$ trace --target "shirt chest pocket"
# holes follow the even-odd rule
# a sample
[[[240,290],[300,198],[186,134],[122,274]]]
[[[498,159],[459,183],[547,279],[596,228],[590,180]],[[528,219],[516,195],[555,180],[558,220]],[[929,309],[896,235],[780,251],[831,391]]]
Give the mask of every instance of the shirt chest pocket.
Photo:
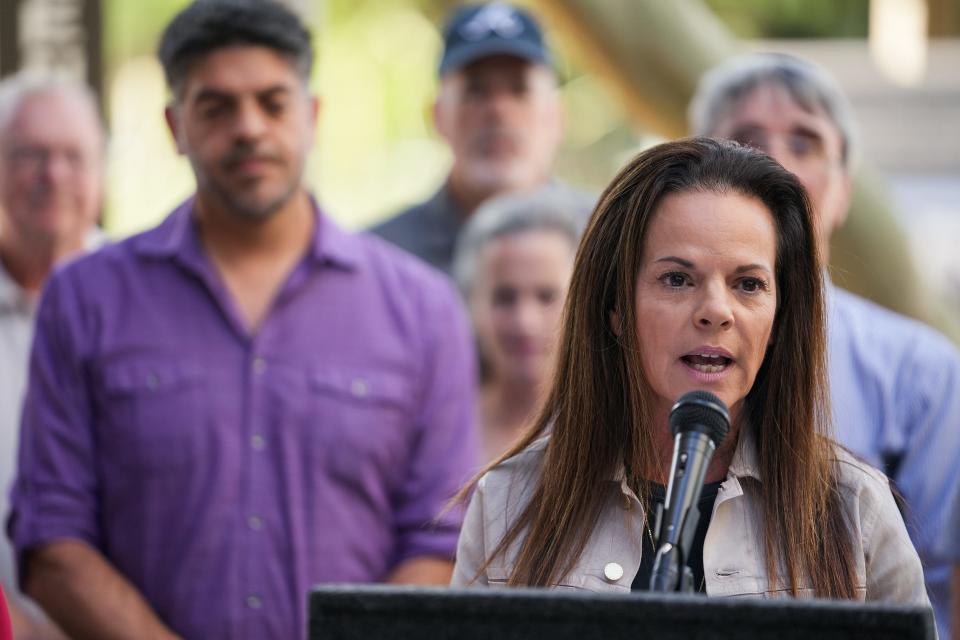
[[[107,462],[130,469],[157,472],[179,470],[196,463],[214,436],[209,417],[213,415],[207,393],[206,376],[199,366],[167,361],[137,360],[109,364],[102,368],[103,396],[98,404],[101,415],[99,434]]]
[[[416,438],[416,428],[413,422],[414,392],[411,381],[399,375],[385,372],[337,369],[323,369],[309,372],[307,382],[308,405],[303,424],[308,455],[341,481],[364,481],[371,473],[400,478],[405,471],[405,464]]]
[[[783,575],[777,585],[772,585],[765,574],[752,574],[748,571],[737,569],[718,569],[711,575],[707,577],[707,591],[710,596],[731,597],[760,597],[770,599],[793,597],[802,598],[815,598],[815,592],[809,579],[801,579],[796,596],[792,594],[790,587],[784,582]]]
[[[611,592],[618,592],[625,593],[629,592],[630,580],[624,580],[624,584],[614,584],[591,572],[585,571],[576,567],[572,572],[550,587],[555,590],[581,592],[594,592],[598,593]],[[486,575],[488,586],[492,588],[506,587],[513,571],[513,567],[503,566],[491,566],[486,569]]]

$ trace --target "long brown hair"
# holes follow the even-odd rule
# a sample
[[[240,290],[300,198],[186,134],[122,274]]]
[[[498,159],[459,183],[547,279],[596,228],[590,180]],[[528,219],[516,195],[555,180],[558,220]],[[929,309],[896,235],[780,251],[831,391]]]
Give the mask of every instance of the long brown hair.
[[[554,584],[570,571],[592,533],[605,500],[606,483],[620,468],[627,468],[632,486],[643,487],[663,464],[653,431],[662,427],[650,420],[652,394],[642,369],[638,338],[634,331],[611,331],[610,312],[617,311],[623,327],[637,327],[633,300],[648,224],[665,194],[694,190],[737,193],[760,200],[773,215],[777,232],[775,275],[778,295],[772,343],[744,403],[743,428],[752,428],[762,480],[758,485],[764,530],[766,567],[772,586],[783,575],[794,596],[807,575],[818,597],[853,598],[855,577],[849,528],[840,503],[832,444],[828,438],[829,408],[825,392],[825,325],[821,278],[808,199],[796,178],[767,156],[731,142],[694,138],[659,145],[638,155],[623,168],[601,196],[579,248],[565,309],[557,367],[546,403],[527,435],[489,468],[522,451],[549,431],[544,461],[532,497],[489,558],[488,563],[524,534],[509,582],[515,585],[543,586]]]

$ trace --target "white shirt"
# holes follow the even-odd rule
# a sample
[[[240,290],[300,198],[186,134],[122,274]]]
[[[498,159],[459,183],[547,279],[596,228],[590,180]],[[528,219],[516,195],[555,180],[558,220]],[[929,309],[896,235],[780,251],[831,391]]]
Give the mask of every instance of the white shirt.
[[[22,607],[33,608],[19,591],[14,553],[6,532],[6,524],[10,508],[9,500],[11,488],[16,474],[21,411],[26,389],[29,355],[32,342],[36,304],[3,267],[0,262],[0,522],[3,530],[0,534],[0,581],[5,587],[5,596]],[[98,229],[93,229],[87,236],[84,247],[89,250],[103,245],[104,237]]]
[[[6,596],[23,606],[16,587],[17,578],[13,551],[6,533],[6,521],[9,514],[9,499],[11,486],[15,476],[20,416],[27,378],[27,367],[29,350],[32,339],[35,305],[28,299],[26,294],[0,264],[0,513],[2,513],[3,533],[0,537],[0,581],[5,587]]]

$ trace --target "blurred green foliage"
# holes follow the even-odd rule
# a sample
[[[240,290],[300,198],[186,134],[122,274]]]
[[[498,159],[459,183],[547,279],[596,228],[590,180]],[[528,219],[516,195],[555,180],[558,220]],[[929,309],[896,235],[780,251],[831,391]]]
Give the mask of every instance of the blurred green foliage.
[[[312,31],[318,55],[312,86],[323,102],[314,151],[304,178],[329,213],[349,227],[363,227],[414,201],[426,197],[445,179],[450,153],[433,128],[431,109],[437,86],[436,68],[442,45],[440,26],[453,3],[449,0],[309,0],[299,4]],[[167,94],[155,52],[161,30],[189,0],[104,0],[105,36],[106,105],[112,137],[105,222],[111,234],[125,235],[152,225],[194,189],[188,162],[177,156],[162,116]],[[567,110],[567,137],[557,164],[557,173],[567,182],[589,188],[600,188],[630,154],[636,151],[641,139],[598,78],[572,63],[560,34],[547,23],[546,31],[557,61],[562,98]]]
[[[869,8],[869,0],[703,0],[719,16],[738,38],[863,38],[867,36]]]
[[[449,161],[449,152],[432,127],[431,106],[436,90],[436,64],[442,46],[440,26],[455,0],[304,0],[293,3],[304,9],[304,18],[313,30],[318,57],[313,85],[323,102],[314,152],[305,179],[334,217],[349,226],[362,227],[433,191],[443,181]],[[155,55],[159,34],[175,13],[191,0],[103,0],[106,106],[113,135],[106,217],[108,228],[119,236],[151,225],[194,188],[188,164],[176,154],[161,115],[167,94]],[[620,104],[612,100],[601,78],[584,70],[568,52],[568,41],[545,17],[547,36],[555,53],[563,102],[567,113],[567,136],[557,163],[557,174],[565,181],[587,188],[600,188],[627,158],[654,139],[629,123]],[[868,0],[704,0],[739,37],[863,36],[866,32]],[[537,11],[536,0],[517,0]]]

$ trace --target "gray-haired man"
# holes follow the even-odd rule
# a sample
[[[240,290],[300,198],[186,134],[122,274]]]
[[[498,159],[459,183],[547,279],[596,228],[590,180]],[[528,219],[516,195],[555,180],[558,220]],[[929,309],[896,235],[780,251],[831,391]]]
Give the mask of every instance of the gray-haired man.
[[[14,471],[22,400],[27,378],[27,364],[37,300],[42,287],[56,262],[100,242],[94,226],[101,208],[104,135],[93,94],[86,86],[68,79],[35,74],[21,74],[0,82],[0,355],[0,511],[4,519],[8,510],[8,494]],[[26,599],[17,591],[13,555],[5,536],[0,536],[0,580],[9,598],[15,633],[37,638],[62,636],[45,622],[32,620]]]
[[[951,569],[960,566],[960,534],[944,521],[945,506],[960,492],[960,467],[955,463],[960,452],[960,357],[950,341],[925,325],[896,314],[832,285],[827,279],[829,376],[836,437],[841,443],[888,474],[906,499],[905,519],[913,541],[923,561],[928,591],[935,609],[940,637],[949,638],[950,616],[949,602]],[[854,149],[852,109],[834,81],[819,68],[794,57],[776,54],[755,54],[733,59],[710,72],[702,80],[690,108],[692,133],[733,139],[767,152],[798,177],[808,191],[813,205],[822,258],[826,264],[831,233],[845,221],[851,197],[851,168]]]

